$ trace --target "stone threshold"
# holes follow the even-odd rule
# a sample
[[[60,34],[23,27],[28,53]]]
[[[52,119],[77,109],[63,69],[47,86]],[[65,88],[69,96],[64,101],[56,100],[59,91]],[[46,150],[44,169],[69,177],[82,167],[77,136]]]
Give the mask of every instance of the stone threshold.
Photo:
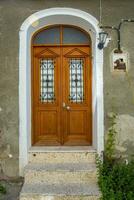
[[[32,146],[34,147],[30,147],[28,152],[30,153],[34,152],[32,153],[37,152],[93,152],[93,153],[97,151],[91,146],[46,146],[48,147],[44,146]]]

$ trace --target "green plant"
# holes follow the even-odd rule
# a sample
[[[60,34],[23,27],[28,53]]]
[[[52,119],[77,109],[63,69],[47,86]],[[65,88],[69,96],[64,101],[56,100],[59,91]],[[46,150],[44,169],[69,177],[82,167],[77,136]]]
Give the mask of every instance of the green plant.
[[[6,189],[0,182],[0,193],[2,194],[6,194]]]
[[[101,200],[134,200],[134,161],[131,161],[127,164],[118,159],[116,159],[115,154],[115,135],[116,137],[115,123],[116,115],[113,115],[112,121],[111,119],[112,124],[108,132],[108,136],[105,145],[104,160],[102,161],[99,156],[96,157],[96,161],[98,172],[98,182],[102,195]]]
[[[111,162],[105,160],[105,161],[103,164],[99,158],[98,157],[97,165],[99,172],[98,183],[102,193],[102,195],[101,199],[104,200],[133,200],[134,198],[134,161],[132,161],[127,165],[124,163],[118,162],[114,162],[111,166]]]
[[[107,137],[107,139],[105,143],[105,148],[104,157],[107,157],[105,158],[111,161],[113,160],[115,152],[115,138],[117,131],[116,133],[115,126],[116,122],[115,122],[117,115],[115,114],[113,114],[111,118],[111,126],[108,130]]]

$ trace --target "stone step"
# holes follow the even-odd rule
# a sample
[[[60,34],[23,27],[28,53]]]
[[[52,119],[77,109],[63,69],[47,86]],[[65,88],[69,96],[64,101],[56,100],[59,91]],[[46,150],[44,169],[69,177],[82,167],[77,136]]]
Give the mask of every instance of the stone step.
[[[50,184],[52,185],[44,184],[24,184],[20,196],[20,200],[99,200],[100,196],[100,193],[97,184],[93,183],[87,184],[80,184],[76,183],[78,184]]]
[[[48,164],[30,164],[26,166],[25,171],[25,182],[28,183],[51,183],[55,184],[64,183],[89,183],[92,181],[96,182],[97,180],[97,173],[96,166],[95,164],[87,163],[63,163],[58,164],[50,163]]]
[[[84,147],[83,146],[82,150],[74,148],[73,150],[68,148],[58,149],[53,151],[53,149],[48,148],[39,152],[39,150],[35,148],[34,150],[29,151],[29,163],[63,163],[82,163],[82,162],[85,163],[85,162],[90,163],[95,163],[95,158],[96,154],[95,150],[89,149],[84,149]]]

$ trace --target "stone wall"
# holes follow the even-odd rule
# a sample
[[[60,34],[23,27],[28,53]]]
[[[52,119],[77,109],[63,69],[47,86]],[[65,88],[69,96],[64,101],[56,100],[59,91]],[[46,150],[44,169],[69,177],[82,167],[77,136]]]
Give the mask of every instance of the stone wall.
[[[19,135],[18,92],[18,87],[19,83],[18,76],[19,35],[19,30],[21,25],[26,18],[32,14],[40,10],[52,7],[68,7],[77,8],[88,12],[99,20],[99,0],[79,0],[75,1],[69,0],[22,0],[0,0],[0,45],[1,49],[0,54],[0,172],[10,176],[18,176],[18,171]],[[134,139],[133,135],[134,130],[133,126],[134,122],[134,60],[134,42],[133,38],[134,32],[134,24],[124,24],[121,30],[121,44],[129,53],[130,68],[128,72],[124,74],[113,74],[110,70],[110,55],[112,50],[116,47],[117,38],[114,31],[108,31],[112,39],[108,46],[104,51],[104,96],[105,118],[105,129],[107,130],[109,126],[109,119],[107,116],[109,112],[117,113],[118,117],[117,124],[118,130],[120,130],[119,143],[122,149],[122,142],[125,146],[127,152],[131,154],[134,143]],[[125,19],[134,18],[134,0],[102,0],[102,21],[103,25],[117,25],[123,17]]]

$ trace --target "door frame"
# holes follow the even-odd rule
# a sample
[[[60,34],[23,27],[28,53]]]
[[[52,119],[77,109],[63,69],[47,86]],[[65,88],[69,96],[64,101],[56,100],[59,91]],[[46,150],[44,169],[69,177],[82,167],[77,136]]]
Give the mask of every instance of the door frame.
[[[92,55],[93,53],[92,62],[92,114],[93,126],[92,124],[93,130],[92,134],[93,142],[93,147],[99,155],[104,149],[104,117],[103,94],[103,50],[99,50],[97,47],[100,29],[98,25],[99,23],[97,19],[89,14],[83,11],[78,9],[68,8],[49,8],[51,9],[42,10],[33,14],[24,21],[20,29],[19,36],[20,41],[19,48],[19,167],[20,175],[23,176],[24,167],[28,162],[28,152],[31,145],[31,39],[34,33],[38,30],[44,27],[49,25],[60,24],[66,24],[80,27],[84,30],[89,33],[92,41]]]

